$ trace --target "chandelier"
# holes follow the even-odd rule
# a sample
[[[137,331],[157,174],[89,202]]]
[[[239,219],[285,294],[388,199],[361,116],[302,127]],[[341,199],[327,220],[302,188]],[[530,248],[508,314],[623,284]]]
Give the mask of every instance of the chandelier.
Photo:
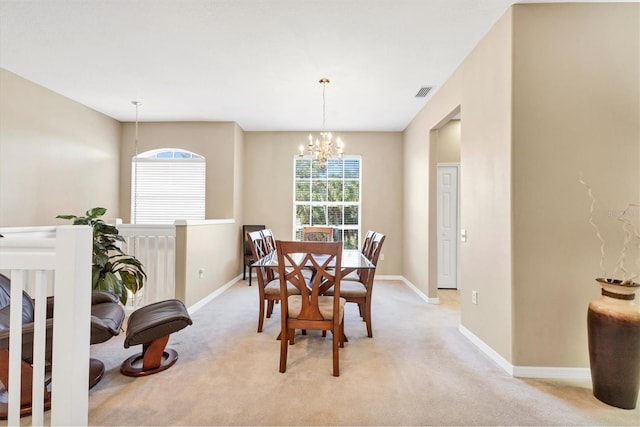
[[[309,133],[308,141],[306,148],[306,153],[319,163],[321,168],[326,167],[328,159],[334,157],[342,158],[343,153],[344,143],[338,136],[334,141],[332,133],[325,130],[326,112],[325,89],[330,80],[326,78],[322,78],[318,81],[323,85],[323,90],[322,95],[323,99],[322,122],[322,130],[320,133],[320,137],[314,140],[313,136]],[[299,147],[299,157],[303,158],[305,154],[305,147],[301,144]]]

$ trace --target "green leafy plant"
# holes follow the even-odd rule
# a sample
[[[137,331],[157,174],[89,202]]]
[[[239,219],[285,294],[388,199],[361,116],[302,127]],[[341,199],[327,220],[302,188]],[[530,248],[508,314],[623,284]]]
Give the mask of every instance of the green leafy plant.
[[[133,256],[125,254],[119,247],[119,242],[125,242],[116,227],[105,223],[101,218],[106,212],[107,208],[97,207],[87,211],[86,216],[66,215],[58,215],[57,218],[73,221],[73,225],[90,225],[93,230],[92,275],[92,289],[112,292],[119,297],[122,304],[126,304],[129,291],[134,294],[143,287],[146,279],[146,274],[141,262]]]

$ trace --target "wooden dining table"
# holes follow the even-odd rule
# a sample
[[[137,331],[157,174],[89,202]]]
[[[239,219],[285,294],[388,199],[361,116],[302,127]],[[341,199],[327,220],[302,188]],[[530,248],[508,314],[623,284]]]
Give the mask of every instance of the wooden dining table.
[[[360,250],[343,250],[341,260],[341,272],[343,276],[358,269],[375,269],[376,267]],[[278,258],[277,251],[276,250],[255,262],[250,266],[255,267],[278,269]],[[305,256],[307,254],[301,253],[299,254],[290,254],[295,261]],[[335,260],[328,266],[335,268]],[[276,338],[279,340],[281,336],[281,331]],[[344,336],[345,342],[349,341],[346,335]],[[323,256],[318,256],[319,258]]]
[[[341,260],[341,271],[343,276],[354,270],[361,269],[373,269],[377,267],[358,250],[343,250]],[[251,264],[252,267],[259,267],[277,269],[278,267],[278,259],[277,252],[275,251],[271,253]],[[305,254],[301,253],[292,255],[295,261],[296,257],[301,258],[305,256]],[[335,267],[335,262],[331,262],[328,267]]]

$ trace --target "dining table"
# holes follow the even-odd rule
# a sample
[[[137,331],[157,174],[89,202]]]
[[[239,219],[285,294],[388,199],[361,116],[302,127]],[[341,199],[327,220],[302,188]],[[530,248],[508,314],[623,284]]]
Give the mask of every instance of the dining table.
[[[359,269],[375,269],[376,267],[361,251],[353,249],[343,249],[341,260],[341,270],[342,276]],[[277,249],[251,264],[251,267],[258,267],[276,269],[278,268],[278,258]],[[301,253],[297,254],[289,254],[295,262],[305,256],[305,253]],[[335,268],[335,259],[329,264],[329,268]],[[318,255],[316,259],[319,259],[327,255]],[[279,340],[281,336],[281,331],[276,338]],[[345,342],[349,341],[346,335],[344,336]]]
[[[363,269],[375,269],[376,267],[361,251],[354,249],[344,249],[341,258],[341,272],[343,276],[354,270]],[[274,251],[251,264],[252,267],[259,267],[277,269],[278,267],[278,258],[277,251]],[[301,253],[291,255],[294,260],[304,257],[306,254]],[[329,264],[329,268],[335,268],[335,261]],[[318,257],[321,259],[322,255]]]

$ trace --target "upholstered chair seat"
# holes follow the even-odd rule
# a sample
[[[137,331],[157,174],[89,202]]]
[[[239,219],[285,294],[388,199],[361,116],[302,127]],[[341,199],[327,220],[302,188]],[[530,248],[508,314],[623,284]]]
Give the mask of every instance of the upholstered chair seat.
[[[333,320],[333,296],[318,296],[318,304],[319,310],[324,320]],[[291,295],[288,299],[288,309],[289,317],[295,319],[299,317],[302,307],[302,299],[301,295]],[[343,318],[344,308],[346,302],[345,298],[340,298],[339,318]]]
[[[279,279],[270,281],[265,287],[264,290],[265,294],[270,295],[275,295],[280,296],[280,283]],[[300,291],[291,283],[287,281],[287,290],[289,295],[299,295]]]
[[[346,280],[341,282],[341,286],[340,293],[341,297],[346,298],[362,298],[366,297],[367,293],[367,289],[365,285],[361,282],[353,280]],[[324,293],[324,295],[333,296],[333,287]]]

